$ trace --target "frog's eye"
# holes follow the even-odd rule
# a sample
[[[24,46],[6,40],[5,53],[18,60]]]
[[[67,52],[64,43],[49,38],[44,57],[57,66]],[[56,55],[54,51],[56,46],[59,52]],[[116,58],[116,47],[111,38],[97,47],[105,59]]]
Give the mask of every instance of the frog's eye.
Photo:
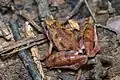
[[[72,28],[77,30],[81,29],[80,28],[78,24],[77,21],[76,21],[72,19],[71,19],[67,21],[69,22],[69,23]]]
[[[44,21],[46,22],[45,23],[49,26],[50,26],[55,23],[55,20],[53,19],[48,19]]]

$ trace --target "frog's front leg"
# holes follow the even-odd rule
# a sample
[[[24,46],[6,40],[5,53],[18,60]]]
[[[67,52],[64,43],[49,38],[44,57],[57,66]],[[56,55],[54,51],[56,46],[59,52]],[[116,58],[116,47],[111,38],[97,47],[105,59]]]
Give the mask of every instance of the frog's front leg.
[[[53,49],[53,43],[50,35],[49,30],[48,30],[49,28],[48,28],[48,25],[46,25],[46,28],[44,28],[44,31],[45,31],[46,36],[48,39],[49,40],[49,47],[47,53],[44,55],[47,56],[45,58],[46,58],[51,55],[52,52],[52,49]],[[47,29],[46,29],[47,28]]]
[[[79,68],[81,66],[86,63],[88,58],[87,57],[86,55],[80,55],[75,51],[62,51],[58,52],[49,56],[45,61],[45,63],[46,67],[53,68],[64,68],[75,69],[75,70]]]

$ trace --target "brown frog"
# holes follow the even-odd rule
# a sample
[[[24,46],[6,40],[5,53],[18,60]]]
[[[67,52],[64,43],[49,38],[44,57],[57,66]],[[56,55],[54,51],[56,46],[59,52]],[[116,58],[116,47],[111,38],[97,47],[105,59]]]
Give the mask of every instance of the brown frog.
[[[62,26],[58,21],[51,19],[45,21],[47,25],[47,27],[49,31],[49,36],[52,41],[55,45],[55,46],[58,50],[59,51],[54,54],[51,54],[50,56],[45,59],[45,65],[50,68],[67,68],[76,70],[81,66],[87,62],[89,56],[90,57],[94,57],[96,53],[100,50],[97,39],[96,28],[93,27],[92,24],[89,23],[85,24],[86,27],[84,31],[83,30],[84,34],[82,39],[81,37],[79,41],[78,41],[75,36],[75,34],[71,31],[67,29],[65,28],[67,27]],[[83,48],[81,44],[83,44],[85,47],[85,52],[83,52]],[[79,32],[80,34],[80,31]]]

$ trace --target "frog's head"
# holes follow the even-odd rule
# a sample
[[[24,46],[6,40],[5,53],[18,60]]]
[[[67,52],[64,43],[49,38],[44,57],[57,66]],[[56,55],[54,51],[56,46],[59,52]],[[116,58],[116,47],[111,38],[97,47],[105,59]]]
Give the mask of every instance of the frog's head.
[[[55,27],[59,28],[58,27],[60,28],[61,26],[60,22],[54,19],[46,19],[45,22],[48,26],[53,28]]]
[[[51,19],[47,19],[46,18],[45,23],[49,26],[53,25],[56,21],[57,20]]]

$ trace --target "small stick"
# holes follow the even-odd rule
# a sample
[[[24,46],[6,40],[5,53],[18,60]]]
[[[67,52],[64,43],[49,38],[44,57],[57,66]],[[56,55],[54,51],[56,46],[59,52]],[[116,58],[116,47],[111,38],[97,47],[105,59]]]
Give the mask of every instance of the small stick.
[[[78,14],[76,13],[80,10],[79,9],[83,3],[83,0],[79,0],[74,9],[69,13],[68,12],[68,17],[67,15],[66,20],[61,24],[66,24],[70,18],[71,18],[76,14]]]
[[[42,39],[38,37],[37,38],[33,37],[29,38],[28,38],[18,41],[19,42],[15,42],[11,44],[6,46],[6,45],[0,48],[0,55],[5,53],[13,49],[18,48],[22,46],[36,42],[43,40],[45,40],[45,38]]]
[[[24,47],[14,49],[14,50],[8,53],[6,51],[2,53],[0,53],[1,58],[2,60],[6,60],[7,58],[11,57],[18,52],[32,47],[34,46],[43,44],[47,42],[47,40],[43,40],[45,41],[35,42],[30,44]],[[3,54],[6,53],[8,54]]]
[[[96,19],[94,15],[96,14],[93,14],[92,10],[91,9],[88,4],[87,0],[84,0],[85,3],[87,8],[88,8],[89,11],[93,19],[94,23],[96,22]]]
[[[65,22],[62,24],[64,24],[71,18],[76,14],[78,14],[76,13],[80,10],[79,9],[84,2],[85,4],[88,9],[88,10],[90,13],[92,17],[94,22],[96,22],[96,19],[93,13],[88,4],[87,0],[79,0],[74,9],[70,12],[66,18]]]
[[[75,15],[79,10],[79,9],[83,3],[83,0],[79,0],[74,9],[70,12],[66,18],[67,20],[71,18],[71,16],[72,18],[74,14]]]
[[[29,54],[28,54],[27,50],[23,50],[18,52],[20,53],[18,54],[20,58],[24,64],[25,68],[26,68],[33,79],[34,80],[41,80],[41,74],[40,76],[36,69],[34,63],[33,65],[33,60],[31,59]],[[21,39],[20,33],[18,27],[19,27],[17,22],[15,21],[17,20],[11,19],[10,22],[10,27],[13,33],[13,38],[14,36],[15,41],[17,41]]]
[[[35,29],[41,33],[43,33],[42,30],[42,28],[33,21],[28,14],[23,11],[20,11],[20,16],[21,16],[27,20]]]
[[[45,34],[49,40],[50,42],[49,53],[50,55],[53,47],[53,44],[51,39],[49,35],[49,32],[46,30],[47,26],[44,21],[48,18],[53,18],[53,17],[49,9],[48,5],[47,0],[35,0],[35,1],[37,4],[39,14],[39,18],[41,21],[41,25],[43,29],[43,30],[45,33]]]
[[[42,22],[43,21],[48,18],[52,15],[49,9],[48,5],[47,0],[34,0],[37,4],[39,16],[39,18]]]

